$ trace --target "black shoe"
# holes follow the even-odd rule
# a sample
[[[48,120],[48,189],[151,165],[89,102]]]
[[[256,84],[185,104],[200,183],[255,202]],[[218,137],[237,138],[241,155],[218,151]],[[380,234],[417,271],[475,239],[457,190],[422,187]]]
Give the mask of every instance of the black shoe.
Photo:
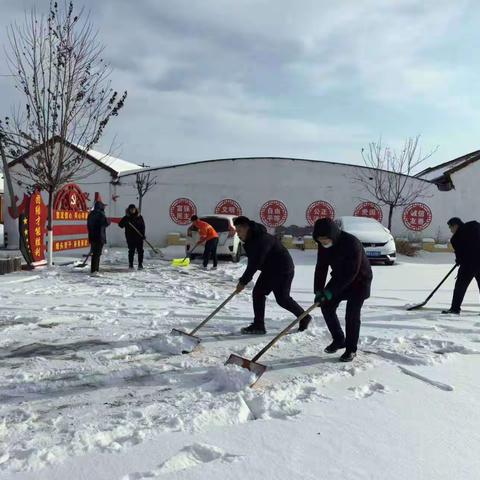
[[[299,326],[298,331],[301,332],[307,330],[309,325],[312,320],[312,317],[309,315],[305,317],[299,322]]]
[[[456,310],[450,309],[448,310],[444,310],[440,313],[445,314],[460,315],[460,310]]]
[[[134,269],[134,265],[133,264],[129,264],[129,269]]]
[[[336,353],[339,350],[345,348],[345,341],[339,342],[334,341],[324,349],[324,352],[330,354]]]
[[[349,362],[353,361],[356,356],[356,352],[345,351],[340,357],[339,360],[342,362]]]
[[[253,323],[247,327],[241,328],[241,333],[244,334],[261,335],[266,334],[266,331],[264,326],[259,326]]]
[[[143,270],[144,268],[142,264],[139,264],[138,266],[138,270]]]

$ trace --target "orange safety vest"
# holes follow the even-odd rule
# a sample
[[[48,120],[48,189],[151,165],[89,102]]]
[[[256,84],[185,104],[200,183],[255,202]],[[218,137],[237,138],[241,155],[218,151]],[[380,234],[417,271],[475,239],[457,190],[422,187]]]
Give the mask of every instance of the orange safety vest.
[[[198,229],[200,237],[200,242],[206,242],[215,238],[218,238],[218,234],[214,228],[209,224],[206,222],[199,220],[195,221],[195,225]]]

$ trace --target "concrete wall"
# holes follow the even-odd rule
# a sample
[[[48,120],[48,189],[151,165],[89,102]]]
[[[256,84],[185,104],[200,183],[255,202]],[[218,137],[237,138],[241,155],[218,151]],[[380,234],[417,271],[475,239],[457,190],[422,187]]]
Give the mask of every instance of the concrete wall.
[[[253,159],[224,160],[154,170],[158,183],[155,189],[147,194],[144,200],[143,214],[146,220],[149,240],[159,244],[165,244],[168,232],[186,232],[186,227],[173,223],[169,213],[170,206],[177,198],[186,197],[194,202],[200,215],[213,213],[218,202],[226,198],[233,199],[241,205],[244,214],[260,222],[260,207],[269,200],[279,200],[287,206],[288,215],[285,225],[307,226],[306,209],[313,202],[321,200],[329,202],[335,210],[335,216],[352,215],[359,204],[366,200],[374,201],[354,179],[358,174],[357,168],[345,165],[286,159],[257,158]],[[408,229],[402,220],[403,206],[395,212],[392,230],[395,235],[418,239],[434,236],[444,242],[450,235],[445,223],[455,210],[448,192],[440,192],[431,184],[425,193],[426,197],[418,201],[428,205],[433,213],[430,227],[418,232]],[[133,187],[134,175],[123,175],[116,190],[119,197],[115,207],[125,208],[130,202],[137,202]],[[383,222],[386,226],[388,211],[383,207]],[[414,178],[412,182],[422,182]],[[117,241],[123,241],[120,235]]]

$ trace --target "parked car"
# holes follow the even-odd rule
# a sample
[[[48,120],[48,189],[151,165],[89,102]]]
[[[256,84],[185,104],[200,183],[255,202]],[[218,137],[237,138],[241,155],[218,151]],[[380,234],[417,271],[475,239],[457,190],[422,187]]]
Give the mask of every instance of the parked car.
[[[217,231],[219,238],[217,253],[219,257],[230,257],[235,263],[240,260],[242,253],[242,245],[233,222],[236,216],[232,215],[227,215],[216,214],[198,217],[202,220],[208,223]],[[198,241],[199,237],[198,230],[194,227],[190,227],[187,231],[186,244],[186,255],[190,252]],[[204,251],[204,245],[199,245],[189,257],[193,259],[197,256],[202,256]]]
[[[350,216],[342,216],[335,220],[341,229],[357,237],[362,243],[368,258],[372,261],[385,263],[387,265],[394,265],[396,258],[396,248],[394,239],[389,230],[376,220],[371,218]]]

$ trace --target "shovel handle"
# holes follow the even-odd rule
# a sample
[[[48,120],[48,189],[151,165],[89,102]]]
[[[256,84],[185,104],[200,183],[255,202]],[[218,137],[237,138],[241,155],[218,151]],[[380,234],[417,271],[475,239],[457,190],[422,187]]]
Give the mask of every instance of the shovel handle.
[[[285,335],[289,332],[288,331],[320,305],[319,303],[315,303],[310,307],[303,313],[297,318],[293,321],[283,330],[266,345],[251,361],[255,362],[267,351]]]
[[[159,253],[153,246],[146,238],[131,222],[127,222],[130,227],[146,242],[153,251],[157,254]]]
[[[189,333],[189,335],[193,335],[201,328],[210,320],[228,303],[233,299],[233,297],[237,295],[237,291],[235,291],[221,304],[204,320],[193,330]]]

